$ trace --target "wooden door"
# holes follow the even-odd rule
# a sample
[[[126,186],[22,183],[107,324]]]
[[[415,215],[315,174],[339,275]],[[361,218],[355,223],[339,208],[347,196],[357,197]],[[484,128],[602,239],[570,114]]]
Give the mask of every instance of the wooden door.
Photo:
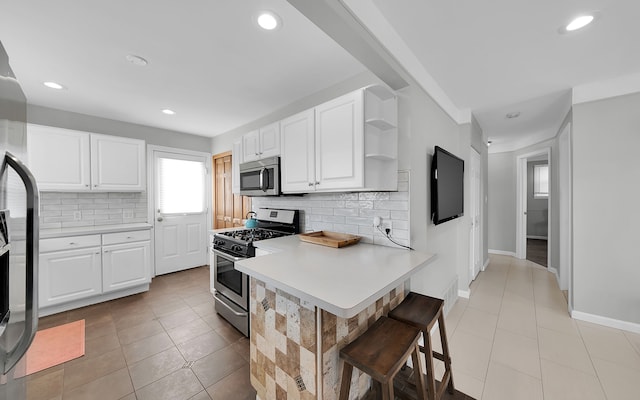
[[[251,209],[251,202],[249,197],[233,194],[232,189],[232,155],[230,151],[213,156],[214,182],[214,225],[214,229],[237,227],[243,226],[242,220]]]

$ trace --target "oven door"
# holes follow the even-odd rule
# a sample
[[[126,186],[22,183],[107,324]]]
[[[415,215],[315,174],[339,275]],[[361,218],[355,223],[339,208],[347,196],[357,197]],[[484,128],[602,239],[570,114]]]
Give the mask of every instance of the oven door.
[[[248,312],[248,279],[246,274],[236,270],[234,266],[235,262],[244,258],[235,257],[213,248],[214,260],[213,266],[214,272],[214,288],[216,292],[224,296],[232,301],[244,310]]]
[[[280,194],[280,170],[278,157],[273,157],[273,159],[244,163],[240,165],[240,194],[251,196],[276,196]]]

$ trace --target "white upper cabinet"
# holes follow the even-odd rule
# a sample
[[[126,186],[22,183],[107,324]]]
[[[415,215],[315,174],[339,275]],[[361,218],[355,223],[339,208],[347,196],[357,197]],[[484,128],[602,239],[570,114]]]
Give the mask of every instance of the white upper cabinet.
[[[259,139],[259,131],[256,130],[248,133],[242,136],[242,156],[243,162],[252,161],[260,158],[259,150],[260,152]]]
[[[314,117],[314,110],[310,109],[281,121],[281,135],[282,147],[281,170],[281,191],[288,193],[303,193],[312,191],[315,184],[315,150]]]
[[[246,134],[242,136],[242,146],[243,162],[253,161],[261,159],[280,155],[280,123],[276,122]]]
[[[89,133],[59,128],[29,124],[27,128],[27,140],[28,164],[35,177],[41,191],[86,191],[90,190],[111,191],[144,191],[146,186],[145,175],[145,142],[141,140]]]
[[[84,191],[90,189],[90,138],[87,133],[59,128],[29,124],[27,130],[28,134],[27,143],[28,161],[29,167],[36,178],[39,189],[43,191]]]
[[[282,193],[306,193],[313,192],[397,190],[397,99],[390,90],[379,86],[373,86],[352,92],[281,121],[282,156],[281,161]]]
[[[91,160],[92,186],[93,190],[112,191],[143,191],[146,185],[145,178],[145,147],[144,142],[139,140],[98,134],[91,134]]]
[[[276,123],[260,128],[259,132],[260,144],[260,158],[266,158],[280,155],[281,151],[280,142],[280,123],[276,121]]]
[[[363,145],[364,141],[363,130],[363,91],[356,91],[315,107],[315,128],[316,190],[354,189],[363,187],[364,177]]]

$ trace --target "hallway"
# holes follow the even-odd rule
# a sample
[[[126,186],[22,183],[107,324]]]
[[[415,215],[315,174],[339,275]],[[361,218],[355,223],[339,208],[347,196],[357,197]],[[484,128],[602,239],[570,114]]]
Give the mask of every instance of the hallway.
[[[489,267],[472,283],[470,300],[460,298],[447,316],[447,326],[453,361],[453,375],[457,389],[479,400],[502,400],[533,399],[556,400],[637,399],[640,392],[640,335],[571,319],[568,314],[566,301],[558,287],[555,276],[544,268],[527,261],[499,255],[491,255]]]

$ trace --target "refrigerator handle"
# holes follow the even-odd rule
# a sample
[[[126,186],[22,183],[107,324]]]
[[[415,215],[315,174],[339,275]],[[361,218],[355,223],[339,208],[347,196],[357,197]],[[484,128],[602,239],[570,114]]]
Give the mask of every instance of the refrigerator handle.
[[[19,176],[25,185],[26,195],[26,282],[25,329],[19,341],[13,349],[8,350],[3,373],[7,373],[14,367],[27,351],[36,333],[38,324],[38,268],[39,246],[39,194],[35,179],[31,172],[19,159],[9,152],[6,152],[0,172],[0,176],[6,172],[6,165],[10,165]]]

